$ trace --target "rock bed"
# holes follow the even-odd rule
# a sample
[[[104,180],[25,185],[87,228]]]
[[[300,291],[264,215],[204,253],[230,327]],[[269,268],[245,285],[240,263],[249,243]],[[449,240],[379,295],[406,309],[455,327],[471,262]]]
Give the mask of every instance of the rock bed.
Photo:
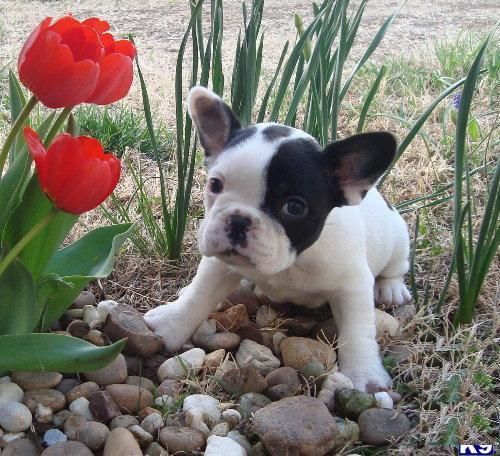
[[[10,377],[0,378],[0,456],[92,456],[156,456],[177,454],[215,456],[333,455],[350,448],[353,455],[357,444],[383,446],[401,439],[411,428],[410,419],[397,407],[401,397],[396,392],[367,394],[354,390],[352,382],[338,371],[334,346],[337,331],[327,307],[309,311],[290,305],[274,304],[264,297],[256,295],[248,284],[242,284],[198,329],[191,340],[179,354],[165,354],[161,339],[148,329],[140,313],[128,306],[111,301],[97,303],[91,292],[83,292],[55,326],[54,331],[84,339],[100,347],[127,336],[124,353],[108,366],[98,371],[64,376],[59,373],[13,372]],[[387,345],[415,315],[415,306],[407,305],[394,310],[393,315],[376,309],[377,335],[382,345]],[[407,346],[396,344],[387,350],[397,363],[406,363],[412,354]]]

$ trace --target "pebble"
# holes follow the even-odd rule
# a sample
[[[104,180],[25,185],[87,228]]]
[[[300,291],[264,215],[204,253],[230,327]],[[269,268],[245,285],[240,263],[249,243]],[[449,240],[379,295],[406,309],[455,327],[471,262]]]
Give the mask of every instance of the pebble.
[[[68,320],[82,319],[83,317],[83,309],[72,309],[70,308],[63,313],[63,318],[67,319]],[[57,329],[61,329],[61,325],[59,323],[59,328]]]
[[[69,417],[72,416],[71,412],[68,410],[63,410],[55,414],[53,414],[52,420],[55,426],[58,427],[62,426]]]
[[[126,362],[124,356],[120,353],[115,360],[106,366],[98,370],[90,372],[86,372],[82,375],[88,380],[96,383],[101,386],[107,386],[107,385],[124,383],[128,375],[128,371]]]
[[[379,339],[383,337],[387,334],[392,337],[397,336],[400,332],[400,326],[399,322],[396,318],[389,314],[379,309],[375,309],[376,338]]]
[[[163,395],[165,394],[177,399],[183,390],[183,387],[181,383],[176,380],[170,379],[166,379],[158,386],[156,392],[159,395]]]
[[[163,419],[160,413],[151,413],[144,418],[140,424],[141,428],[142,428],[147,432],[153,435],[157,431],[163,426]]]
[[[318,361],[313,360],[305,365],[300,369],[301,374],[307,379],[320,380],[322,384],[324,374],[326,373],[326,369],[325,365]]]
[[[161,395],[163,396],[159,396],[154,399],[154,404],[160,407],[168,407],[172,406],[175,402],[174,398],[168,395]]]
[[[266,379],[260,374],[258,370],[251,366],[247,366],[245,367],[236,369],[232,369],[224,373],[220,380],[221,387],[228,393],[232,395],[240,395],[244,393],[255,392],[260,393],[268,387]]]
[[[93,456],[93,453],[85,445],[80,442],[76,441],[66,441],[54,445],[45,449],[41,456]]]
[[[169,453],[174,453],[184,451],[186,452],[200,449],[205,445],[205,435],[199,430],[188,427],[181,427],[177,428],[165,427],[159,432],[159,439],[163,447],[167,449]]]
[[[333,366],[336,359],[336,352],[332,347],[320,341],[301,337],[288,337],[283,340],[280,346],[284,365],[289,366],[297,370],[301,370],[305,366],[312,361],[316,361],[322,364],[329,371]]]
[[[252,366],[259,371],[262,375],[266,375],[273,370],[279,368],[281,363],[279,359],[275,357],[270,349],[253,341],[246,339],[240,345],[235,356],[237,362],[240,367]]]
[[[139,422],[137,418],[133,416],[129,415],[120,415],[122,416],[118,416],[111,420],[109,426],[111,430],[118,428],[127,428],[130,426],[134,425],[139,424]]]
[[[138,442],[140,446],[141,447],[145,447],[152,443],[154,439],[152,435],[143,429],[141,426],[137,425],[132,425],[127,428],[132,434]]]
[[[133,385],[119,384],[107,386],[105,390],[110,394],[122,412],[127,413],[132,412],[134,413],[153,404],[153,396],[151,392],[145,389]]]
[[[377,406],[373,395],[362,392],[355,389],[345,388],[340,388],[335,391],[334,399],[335,409],[340,415],[356,421],[360,414],[365,410]]]
[[[93,417],[98,421],[102,422],[107,423],[117,416],[121,415],[121,412],[116,402],[108,392],[104,391],[97,391],[90,395],[89,400],[89,409]]]
[[[185,414],[185,418],[186,424],[190,427],[198,430],[202,432],[207,437],[210,432],[209,428],[204,421],[202,413],[196,410],[188,410]]]
[[[242,419],[241,415],[237,410],[233,409],[227,409],[222,412],[221,416],[222,420],[229,424],[229,425],[231,429],[235,427],[241,420]]]
[[[70,307],[72,309],[83,309],[86,305],[90,305],[95,306],[96,302],[96,301],[95,297],[93,293],[89,291],[82,291],[77,297]]]
[[[98,313],[96,308],[92,305],[85,305],[83,308],[83,312],[82,319],[89,325],[90,329],[94,329],[97,325],[101,323],[99,313]]]
[[[183,379],[188,377],[190,373],[196,373],[203,367],[203,363],[206,355],[204,350],[198,348],[194,348],[176,356],[168,359],[159,366],[157,373],[158,379],[162,381],[168,378],[173,379]]]
[[[333,400],[334,396],[336,390],[342,388],[354,389],[353,382],[346,376],[339,372],[332,372],[327,375],[324,381],[321,389],[318,395],[318,399],[322,400],[324,403],[328,403]]]
[[[328,410],[323,402],[318,399],[308,396],[296,396],[283,399],[273,403],[255,412],[254,424],[256,432],[260,437],[270,454],[295,454],[303,456],[312,456],[323,455],[334,449],[337,430],[337,426],[335,420]]]
[[[122,428],[114,428],[109,434],[106,440],[103,453],[103,456],[142,456],[142,452],[138,443],[135,439],[133,435],[129,430]]]
[[[217,329],[219,331],[223,331],[232,332],[237,331],[240,327],[245,325],[248,321],[248,315],[246,307],[242,304],[238,304],[233,306],[222,312],[211,313],[208,318],[215,320]]]
[[[17,402],[10,402],[0,406],[0,427],[5,431],[15,433],[24,431],[30,427],[32,422],[32,415],[29,409],[21,403]]]
[[[82,339],[83,338],[88,334],[90,330],[90,326],[85,322],[81,320],[73,320],[68,326],[66,330],[71,336]]]
[[[260,301],[258,297],[250,287],[243,285],[239,285],[241,286],[226,297],[226,301],[231,305],[235,305],[242,304],[246,307],[247,314],[252,316],[255,315],[260,304]]]
[[[227,437],[233,440],[239,444],[241,446],[249,453],[250,452],[252,447],[251,446],[248,440],[239,432],[235,430],[228,432]]]
[[[280,346],[282,341],[287,337],[284,333],[280,332],[276,332],[273,336],[273,346],[275,354],[280,355],[281,355],[281,350]]]
[[[94,393],[99,390],[99,385],[96,383],[91,381],[89,382],[85,382],[76,386],[70,390],[65,394],[66,402],[70,403],[77,399],[81,397],[88,398]]]
[[[113,342],[124,338],[128,338],[124,348],[124,352],[129,354],[143,356],[149,356],[160,351],[163,347],[163,339],[150,330],[146,324],[141,313],[127,305],[119,304],[110,309],[102,330]]]
[[[77,440],[78,432],[81,426],[88,421],[84,416],[71,415],[65,420],[63,428],[64,428],[64,432],[70,440]]]
[[[31,440],[27,438],[19,438],[7,444],[2,451],[0,449],[1,456],[40,456],[41,451],[35,443]],[[1,431],[0,433],[0,439],[1,437]]]
[[[141,387],[153,392],[156,388],[153,382],[149,379],[144,377],[138,376],[128,376],[125,382],[125,384],[133,385]]]
[[[110,300],[107,300],[99,302],[96,308],[97,312],[98,312],[101,323],[104,323],[110,311],[115,308],[118,304],[116,301]]]
[[[359,429],[358,425],[354,422],[349,420],[345,420],[335,416],[337,426],[337,430],[335,442],[335,450],[340,450],[355,442],[359,440]]]
[[[31,413],[35,413],[37,404],[41,404],[52,409],[55,412],[64,409],[66,405],[66,401],[64,395],[57,390],[49,389],[39,389],[35,390],[25,391],[22,402],[28,407]]]
[[[63,377],[61,373],[55,372],[29,372],[15,371],[11,373],[12,381],[22,388],[24,391],[29,390],[47,388],[54,388],[61,381]]]
[[[207,442],[207,446],[204,455],[207,456],[247,456],[247,453],[243,447],[233,440],[229,438],[213,435],[208,438]]]
[[[405,326],[415,317],[417,312],[415,304],[408,304],[397,307],[395,307],[392,311],[394,317],[399,321],[401,326]]]
[[[89,342],[97,346],[106,346],[111,344],[111,342],[106,334],[105,334],[100,331],[95,329],[91,329],[84,339]]]
[[[218,349],[206,355],[204,362],[204,367],[205,367],[211,372],[215,371],[220,365],[223,361],[226,355],[226,350],[224,349]]]
[[[51,429],[44,433],[43,439],[44,443],[48,446],[51,446],[68,440],[68,437],[64,433],[57,429]]]
[[[259,328],[273,328],[277,326],[278,312],[271,307],[266,305],[261,305],[257,310],[255,319],[256,323]]]
[[[26,437],[24,432],[13,433],[5,432],[2,436],[0,441],[2,445],[5,445],[10,443],[18,439]]]
[[[144,456],[168,456],[168,455],[167,451],[163,448],[162,449],[161,445],[156,442],[153,442],[147,447],[145,451]]]
[[[264,394],[273,401],[277,401],[286,397],[294,396],[294,393],[290,386],[286,384],[279,384],[268,388],[264,392]]]
[[[253,413],[271,403],[271,400],[263,394],[255,393],[245,393],[237,400],[238,409],[243,419],[247,419],[251,418]]]
[[[285,366],[277,369],[269,373],[265,378],[268,386],[271,387],[276,385],[285,384],[289,386],[292,392],[298,392],[301,387],[301,383],[298,375],[295,369]]]
[[[69,410],[70,410],[72,414],[86,418],[88,420],[95,420],[90,410],[89,405],[89,400],[84,397],[80,397],[72,402],[69,406]]]
[[[0,406],[1,406],[9,402],[21,402],[23,398],[24,394],[23,390],[15,383],[0,383]]]
[[[358,422],[361,440],[368,445],[381,446],[400,439],[410,430],[411,426],[410,422],[406,415],[398,411],[381,408],[366,409],[359,417]]]
[[[77,435],[78,440],[92,450],[99,450],[103,448],[110,431],[106,425],[102,423],[94,421],[90,421],[83,424],[80,428]]]
[[[210,432],[210,435],[214,435],[222,437],[226,437],[230,430],[230,425],[226,422],[222,422],[215,425]]]
[[[209,352],[214,351],[219,349],[223,349],[227,351],[231,351],[235,349],[240,345],[241,339],[239,335],[235,333],[231,332],[222,332],[209,335],[203,336],[196,340],[196,344],[201,348]]]
[[[219,409],[219,401],[213,397],[208,395],[202,394],[196,394],[185,397],[183,404],[183,411],[194,410],[199,411],[203,416],[204,419],[208,419],[211,423],[215,423],[219,421],[221,417],[221,412]]]
[[[36,420],[40,423],[44,423],[44,424],[52,422],[53,418],[53,412],[50,408],[46,407],[41,404],[38,404],[36,408],[35,416]]]
[[[58,391],[65,395],[68,392],[78,385],[81,384],[81,380],[74,378],[63,378],[55,388]]]
[[[374,395],[377,407],[382,408],[392,409],[393,407],[393,401],[390,395],[386,392],[375,392]]]

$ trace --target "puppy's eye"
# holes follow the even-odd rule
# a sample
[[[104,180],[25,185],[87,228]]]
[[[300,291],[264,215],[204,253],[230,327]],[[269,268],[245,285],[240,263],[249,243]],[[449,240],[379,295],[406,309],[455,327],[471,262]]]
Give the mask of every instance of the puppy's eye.
[[[210,178],[209,181],[209,188],[211,192],[216,194],[221,192],[223,190],[223,186],[222,181],[216,178]]]
[[[303,218],[307,214],[308,210],[307,204],[302,198],[298,197],[293,197],[288,199],[281,209],[281,213],[288,218],[297,220]]]

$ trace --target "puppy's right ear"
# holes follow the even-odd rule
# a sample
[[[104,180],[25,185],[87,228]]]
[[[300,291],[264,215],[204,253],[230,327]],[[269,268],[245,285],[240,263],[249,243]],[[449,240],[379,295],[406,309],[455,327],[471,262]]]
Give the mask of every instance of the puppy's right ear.
[[[222,151],[234,132],[242,127],[230,109],[216,94],[204,87],[196,86],[190,90],[188,98],[188,111],[196,127],[200,142],[204,149],[207,158],[213,159]]]

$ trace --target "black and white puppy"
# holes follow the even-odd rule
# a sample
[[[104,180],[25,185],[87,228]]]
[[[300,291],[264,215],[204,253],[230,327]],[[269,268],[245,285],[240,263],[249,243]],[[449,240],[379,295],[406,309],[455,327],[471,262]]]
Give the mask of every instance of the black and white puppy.
[[[411,299],[402,278],[408,269],[409,239],[406,225],[400,216],[373,187],[395,156],[396,140],[388,133],[365,133],[335,142],[322,149],[311,136],[297,129],[268,123],[242,128],[228,106],[214,93],[202,87],[194,87],[189,94],[188,107],[207,157],[208,179],[205,197],[205,216],[199,231],[199,247],[203,257],[193,282],[181,292],[177,301],[157,307],[144,315],[147,324],[164,339],[166,349],[171,352],[178,350],[225,297],[236,288],[242,278],[249,278],[266,295],[277,301],[286,301],[312,308],[329,301],[339,330],[338,350],[340,371],[351,379],[357,389],[372,392],[386,390],[390,385],[390,378],[382,366],[375,336],[374,299],[396,306]]]

